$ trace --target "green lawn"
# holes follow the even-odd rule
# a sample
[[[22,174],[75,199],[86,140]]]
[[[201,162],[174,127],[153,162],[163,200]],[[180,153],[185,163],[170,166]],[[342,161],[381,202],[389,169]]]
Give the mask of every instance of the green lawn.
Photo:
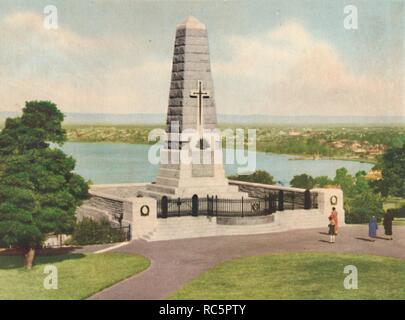
[[[405,261],[392,258],[366,255],[326,254],[319,254],[305,253],[303,254],[280,254],[251,257],[227,261],[215,267],[193,280],[168,298],[174,299],[405,299]],[[342,283],[347,275],[343,271],[346,265],[355,265],[358,270],[358,290],[345,290]]]
[[[401,226],[405,225],[405,218],[395,218],[393,222],[393,225],[396,226]]]
[[[399,208],[403,206],[405,206],[405,199],[403,198],[390,196],[390,197],[387,198],[383,205],[384,209],[385,210]]]
[[[29,271],[22,268],[22,259],[18,256],[0,256],[0,300],[11,299],[83,299],[117,282],[142,271],[149,266],[149,261],[144,257],[135,255],[114,253],[107,253],[105,254],[69,254],[37,257],[33,269]],[[57,267],[58,273],[58,289],[44,289],[43,283],[47,274],[43,274],[45,265],[53,265]]]

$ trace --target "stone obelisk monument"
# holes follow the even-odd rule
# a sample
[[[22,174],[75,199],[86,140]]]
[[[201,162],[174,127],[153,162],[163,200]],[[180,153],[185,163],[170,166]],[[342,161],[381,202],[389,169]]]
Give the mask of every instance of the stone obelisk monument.
[[[229,185],[224,173],[220,136],[210,135],[216,129],[217,119],[209,52],[207,31],[205,25],[193,17],[188,17],[185,21],[179,24],[176,29],[176,33],[167,118],[167,135],[164,147],[161,151],[161,164],[155,183],[148,185],[144,194],[158,198],[164,195],[171,197],[190,197],[196,194],[200,197],[204,197],[208,195],[229,198],[239,198],[247,195],[238,191],[238,187]]]

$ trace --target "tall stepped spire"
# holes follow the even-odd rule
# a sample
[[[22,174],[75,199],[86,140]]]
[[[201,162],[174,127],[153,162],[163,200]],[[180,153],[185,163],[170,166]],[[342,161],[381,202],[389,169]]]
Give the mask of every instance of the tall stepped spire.
[[[167,125],[170,126],[174,121],[178,121],[181,130],[188,129],[215,129],[217,121],[210,62],[207,30],[205,25],[199,21],[194,17],[190,16],[184,21],[177,25],[173,59],[172,72],[167,120]],[[203,92],[210,92],[203,97],[200,106],[198,97],[191,93],[197,91],[201,88]]]
[[[161,151],[161,165],[155,183],[148,185],[143,194],[159,198],[165,195],[172,197],[190,197],[196,194],[201,197],[209,195],[230,198],[239,198],[248,194],[238,192],[238,186],[230,186],[225,176],[222,159],[221,140],[212,138],[206,139],[205,131],[216,129],[217,122],[213,83],[211,71],[207,31],[206,26],[195,18],[191,16],[176,26],[176,32],[167,117],[167,130],[168,136],[164,147]],[[192,163],[173,163],[172,159],[181,159],[183,155],[190,154],[190,151],[200,159],[211,159],[208,163],[194,162],[194,157]],[[193,130],[198,137],[195,144],[189,140],[178,140],[179,132],[183,134],[185,130]],[[189,147],[195,147],[192,151]]]

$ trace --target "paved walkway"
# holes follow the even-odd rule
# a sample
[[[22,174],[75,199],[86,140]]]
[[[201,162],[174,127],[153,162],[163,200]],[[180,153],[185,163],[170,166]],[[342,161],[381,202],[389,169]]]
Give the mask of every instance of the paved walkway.
[[[341,228],[336,244],[329,244],[325,229],[310,229],[260,235],[217,237],[152,242],[134,241],[126,246],[113,250],[117,252],[138,253],[147,257],[151,260],[151,267],[143,272],[102,291],[91,297],[91,299],[163,299],[180,288],[186,283],[211,267],[223,261],[235,258],[269,253],[288,252],[325,252],[360,253],[390,256],[405,259],[405,226],[394,227],[395,238],[392,242],[381,237],[374,242],[367,241],[367,226],[347,226]]]

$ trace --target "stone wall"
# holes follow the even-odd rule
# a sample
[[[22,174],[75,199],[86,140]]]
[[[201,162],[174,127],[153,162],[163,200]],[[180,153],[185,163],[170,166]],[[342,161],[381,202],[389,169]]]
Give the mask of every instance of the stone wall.
[[[125,199],[97,192],[90,190],[91,198],[85,201],[81,207],[77,211],[77,216],[79,220],[85,217],[89,217],[96,220],[100,220],[101,218],[106,217],[111,221],[115,223],[119,223],[119,218],[123,217],[122,224],[124,226],[131,224],[132,218],[132,202]]]
[[[298,210],[293,210],[279,211],[274,213],[275,223],[279,224],[283,229],[288,230],[295,230],[311,228],[317,228],[324,227],[326,232],[329,223],[328,216],[317,209],[308,210],[300,209]]]
[[[113,217],[107,210],[101,209],[96,208],[87,204],[83,204],[83,205],[79,207],[76,211],[76,214],[77,222],[79,222],[83,220],[83,218],[91,218],[97,221],[99,221],[103,219],[107,219],[111,221],[113,221]]]
[[[239,187],[239,191],[248,193],[249,196],[255,198],[263,198],[266,196],[268,196],[269,192],[274,191],[282,190],[287,191],[301,192],[302,194],[305,190],[305,189],[286,187],[256,183],[247,182],[234,180],[229,180],[229,184],[231,185],[235,185]]]
[[[90,199],[85,203],[88,205],[94,207],[98,209],[101,209],[107,212],[113,217],[117,219],[120,217],[123,212],[123,201],[121,201],[97,195],[92,195]]]

